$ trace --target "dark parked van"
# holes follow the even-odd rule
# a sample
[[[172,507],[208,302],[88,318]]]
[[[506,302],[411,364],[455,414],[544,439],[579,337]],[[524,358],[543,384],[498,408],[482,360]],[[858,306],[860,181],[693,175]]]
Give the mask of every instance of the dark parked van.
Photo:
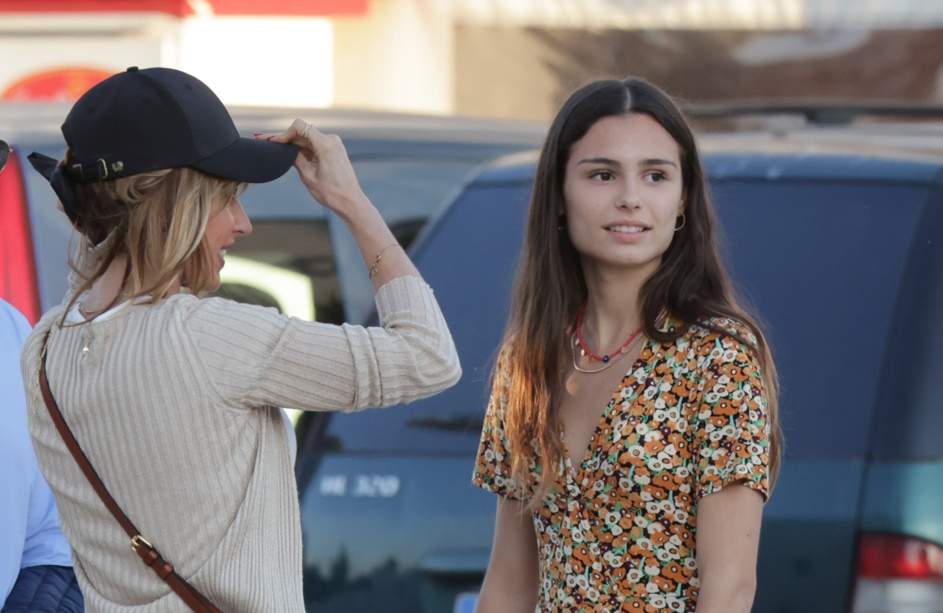
[[[721,226],[726,259],[741,293],[765,323],[780,370],[786,457],[779,484],[765,511],[755,611],[765,613],[940,613],[943,604],[943,126],[896,123],[706,136],[701,143]],[[537,154],[509,156],[478,175],[423,233],[412,251],[415,261],[436,292],[457,343],[465,374],[460,384],[441,395],[403,407],[348,415],[305,415],[299,469],[305,542],[306,597],[310,610],[326,613],[374,612],[435,613],[470,611],[487,563],[492,537],[495,498],[469,484],[486,400],[488,374],[505,323]]]

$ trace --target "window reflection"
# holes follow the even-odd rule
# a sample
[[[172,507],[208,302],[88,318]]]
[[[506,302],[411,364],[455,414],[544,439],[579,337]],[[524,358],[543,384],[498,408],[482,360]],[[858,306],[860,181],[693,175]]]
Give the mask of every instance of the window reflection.
[[[339,323],[342,317],[341,296],[333,251],[326,220],[253,220],[254,233],[240,239],[229,251],[221,275],[222,285],[215,295],[239,301],[275,307],[282,313],[303,319]]]

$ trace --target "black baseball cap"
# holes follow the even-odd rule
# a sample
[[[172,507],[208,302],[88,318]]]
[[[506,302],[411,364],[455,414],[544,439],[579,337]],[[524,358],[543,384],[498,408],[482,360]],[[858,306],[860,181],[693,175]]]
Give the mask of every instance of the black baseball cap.
[[[228,111],[216,95],[200,80],[182,71],[160,67],[142,69],[131,67],[100,82],[79,98],[66,118],[61,130],[73,156],[72,163],[63,169],[71,180],[78,183],[98,182],[159,169],[190,167],[221,178],[250,183],[261,183],[276,179],[291,167],[298,151],[296,146],[240,136]]]

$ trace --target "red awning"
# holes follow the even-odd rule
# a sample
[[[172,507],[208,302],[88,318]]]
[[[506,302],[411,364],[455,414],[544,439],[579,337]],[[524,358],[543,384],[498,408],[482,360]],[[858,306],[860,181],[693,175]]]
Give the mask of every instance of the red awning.
[[[263,15],[314,16],[365,15],[368,10],[369,0],[267,0],[263,3],[256,0],[202,0],[192,3],[188,0],[0,0],[0,12],[32,13],[125,12],[159,12],[181,17],[194,14],[193,4],[206,4],[218,15]]]

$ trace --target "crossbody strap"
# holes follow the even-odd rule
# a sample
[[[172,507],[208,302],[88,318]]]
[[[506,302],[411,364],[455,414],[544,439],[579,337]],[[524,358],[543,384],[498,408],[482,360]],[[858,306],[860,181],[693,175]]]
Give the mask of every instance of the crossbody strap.
[[[68,449],[88,481],[106,507],[129,537],[131,547],[144,563],[148,566],[196,613],[223,613],[195,588],[175,572],[173,565],[164,559],[156,548],[144,538],[111,495],[97,473],[68,426],[50,390],[46,373],[46,353],[49,336],[48,331],[44,338],[40,356],[39,382],[44,401],[51,418]]]

